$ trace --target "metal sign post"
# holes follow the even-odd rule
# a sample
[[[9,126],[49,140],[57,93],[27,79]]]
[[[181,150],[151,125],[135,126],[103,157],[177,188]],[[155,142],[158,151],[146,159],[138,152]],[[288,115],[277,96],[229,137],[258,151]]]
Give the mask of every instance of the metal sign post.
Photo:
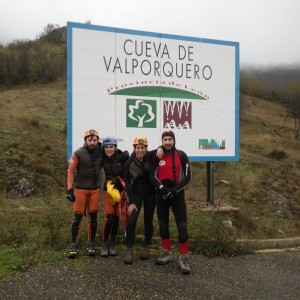
[[[214,162],[207,162],[207,204],[209,205],[213,205],[214,203]]]

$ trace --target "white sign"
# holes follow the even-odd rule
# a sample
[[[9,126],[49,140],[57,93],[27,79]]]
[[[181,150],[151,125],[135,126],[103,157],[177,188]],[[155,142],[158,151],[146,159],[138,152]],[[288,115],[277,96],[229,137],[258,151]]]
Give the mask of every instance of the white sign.
[[[166,130],[173,130],[176,137],[176,148],[186,151],[191,161],[231,161],[239,159],[239,43],[231,42],[123,29],[75,23],[67,23],[68,41],[68,159],[73,151],[83,145],[83,133],[89,129],[97,129],[102,140],[105,136],[117,137],[119,149],[131,152],[133,139],[138,135],[145,136],[149,142],[149,149],[156,149],[161,143],[161,133]]]

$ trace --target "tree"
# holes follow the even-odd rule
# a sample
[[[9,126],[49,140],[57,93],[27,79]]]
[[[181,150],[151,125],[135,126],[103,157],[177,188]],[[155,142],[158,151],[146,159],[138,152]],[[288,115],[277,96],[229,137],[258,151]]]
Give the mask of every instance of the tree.
[[[137,100],[133,105],[129,105],[128,110],[129,108],[129,112],[128,117],[138,123],[138,127],[143,127],[145,122],[147,123],[153,121],[155,117],[155,114],[153,113],[152,106],[149,104],[141,100]]]
[[[57,24],[47,24],[44,28],[43,32],[39,34],[39,40],[53,44],[59,45],[67,43],[66,42],[66,27],[61,27]]]
[[[29,56],[29,78],[34,81],[43,82],[50,82],[65,74],[65,70],[66,66],[65,61],[64,62],[65,56],[64,49],[59,46],[44,42],[34,44],[36,45],[30,49]]]

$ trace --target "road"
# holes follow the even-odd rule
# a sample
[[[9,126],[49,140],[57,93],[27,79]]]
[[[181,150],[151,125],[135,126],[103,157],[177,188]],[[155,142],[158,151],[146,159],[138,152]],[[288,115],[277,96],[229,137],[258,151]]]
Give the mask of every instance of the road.
[[[155,264],[155,256],[147,261],[140,261],[136,252],[134,264],[130,265],[124,265],[122,256],[103,258],[97,256],[93,258],[82,256],[74,260],[66,260],[37,269],[30,269],[19,275],[5,280],[0,283],[0,291],[1,299],[115,299],[236,299],[287,300],[300,299],[300,251],[284,251],[274,253],[246,255],[242,256],[221,258],[210,258],[191,254],[190,265],[193,272],[189,275],[181,274],[175,261],[166,266],[159,266]]]

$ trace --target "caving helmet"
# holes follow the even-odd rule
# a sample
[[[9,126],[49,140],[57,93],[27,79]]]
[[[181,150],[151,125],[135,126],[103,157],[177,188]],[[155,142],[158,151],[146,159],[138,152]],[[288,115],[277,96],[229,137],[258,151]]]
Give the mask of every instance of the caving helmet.
[[[145,145],[143,146],[148,147],[148,142],[146,137],[142,136],[136,136],[133,142],[133,146],[135,147],[137,145]]]
[[[98,131],[97,131],[93,129],[90,129],[86,131],[84,135],[84,141],[87,137],[92,136],[96,136],[98,139],[98,141],[100,137]]]

